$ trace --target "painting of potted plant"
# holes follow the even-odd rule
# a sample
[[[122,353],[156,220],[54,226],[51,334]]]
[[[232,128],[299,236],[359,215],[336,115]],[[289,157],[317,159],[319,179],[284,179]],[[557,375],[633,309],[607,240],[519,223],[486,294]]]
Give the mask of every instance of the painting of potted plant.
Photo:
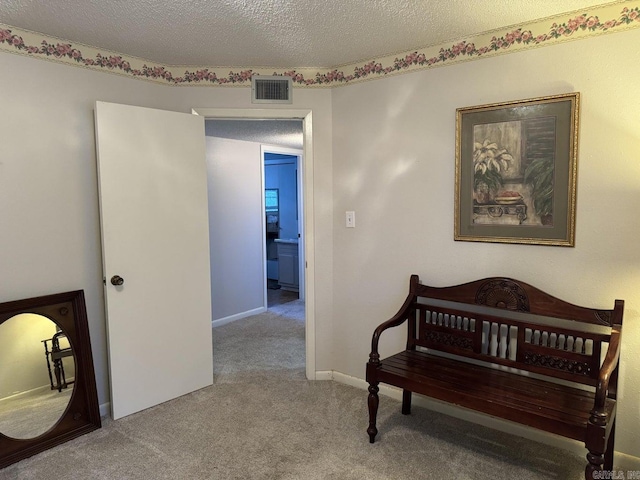
[[[499,148],[498,144],[486,138],[482,143],[478,142],[474,142],[473,160],[474,172],[474,181],[473,185],[475,194],[475,198],[477,202],[482,204],[490,202],[492,198],[504,183],[502,172],[508,170],[513,159],[512,155],[505,149]]]
[[[574,92],[551,96],[456,108],[454,241],[517,243],[531,245],[575,246],[576,186],[580,93]]]
[[[530,186],[534,209],[540,220],[543,225],[553,225],[553,204],[554,182],[554,157],[546,156],[533,159],[526,168],[524,175],[524,183]]]

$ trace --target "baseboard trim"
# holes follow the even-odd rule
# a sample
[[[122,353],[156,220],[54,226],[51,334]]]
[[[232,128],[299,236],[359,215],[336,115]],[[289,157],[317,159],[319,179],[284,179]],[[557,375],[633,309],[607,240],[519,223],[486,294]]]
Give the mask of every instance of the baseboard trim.
[[[616,451],[614,456],[615,466],[614,468],[619,471],[621,470],[625,473],[624,477],[617,475],[618,478],[624,478],[629,479],[633,477],[628,474],[631,471],[633,471],[636,478],[640,478],[640,457],[637,457]]]
[[[105,402],[107,403],[100,404],[99,407],[99,411],[101,419],[110,418],[111,418],[111,411],[110,402]]]
[[[267,307],[261,307],[243,312],[229,316],[214,320],[213,319],[211,323],[212,327],[218,327],[247,317],[263,313],[267,311]]]
[[[333,380],[334,371],[316,371],[315,374],[315,380],[322,381]]]
[[[584,457],[587,452],[583,443],[521,425],[443,402],[419,395],[414,394],[412,400],[413,405],[419,406],[440,413],[515,435],[555,447],[570,451]],[[616,471],[640,471],[640,458],[616,451],[614,458]],[[364,390],[368,390],[369,384],[363,379],[347,375],[333,370],[331,377],[334,381]],[[379,393],[400,402],[402,398],[402,389],[383,384],[379,384]],[[325,374],[328,372],[316,372]]]

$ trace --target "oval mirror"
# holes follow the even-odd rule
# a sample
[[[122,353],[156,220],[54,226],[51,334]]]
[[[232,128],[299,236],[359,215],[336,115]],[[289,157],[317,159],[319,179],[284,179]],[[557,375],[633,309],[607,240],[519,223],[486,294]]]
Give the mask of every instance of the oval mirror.
[[[75,379],[75,360],[72,348],[63,330],[46,316],[32,313],[22,313],[9,318],[0,325],[0,415],[0,433],[8,437],[21,440],[35,438],[52,429],[64,415],[72,396]]]

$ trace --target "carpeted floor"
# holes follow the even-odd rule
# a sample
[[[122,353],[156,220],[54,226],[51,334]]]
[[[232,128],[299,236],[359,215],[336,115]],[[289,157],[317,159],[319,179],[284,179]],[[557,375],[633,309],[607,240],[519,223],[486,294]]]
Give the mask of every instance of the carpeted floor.
[[[583,457],[416,407],[411,416],[401,416],[399,402],[382,396],[378,424],[381,433],[375,445],[368,444],[366,391],[328,381],[309,382],[304,377],[304,323],[300,321],[303,303],[296,300],[266,313],[216,328],[213,333],[215,378],[212,386],[117,421],[105,420],[101,429],[1,470],[0,479],[187,479],[191,480],[262,479],[356,480],[451,479],[463,480],[540,479],[579,480],[583,475]]]

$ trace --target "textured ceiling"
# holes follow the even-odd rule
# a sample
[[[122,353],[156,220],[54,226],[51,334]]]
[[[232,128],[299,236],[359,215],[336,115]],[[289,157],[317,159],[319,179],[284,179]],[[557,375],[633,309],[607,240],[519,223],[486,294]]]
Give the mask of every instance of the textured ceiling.
[[[271,120],[207,119],[205,122],[205,133],[207,136],[263,143],[270,145],[302,150],[303,146],[303,133],[301,120]]]
[[[333,67],[421,48],[495,29],[610,2],[602,0],[0,0],[0,23],[5,24],[167,65],[240,66],[286,68],[317,67]]]

